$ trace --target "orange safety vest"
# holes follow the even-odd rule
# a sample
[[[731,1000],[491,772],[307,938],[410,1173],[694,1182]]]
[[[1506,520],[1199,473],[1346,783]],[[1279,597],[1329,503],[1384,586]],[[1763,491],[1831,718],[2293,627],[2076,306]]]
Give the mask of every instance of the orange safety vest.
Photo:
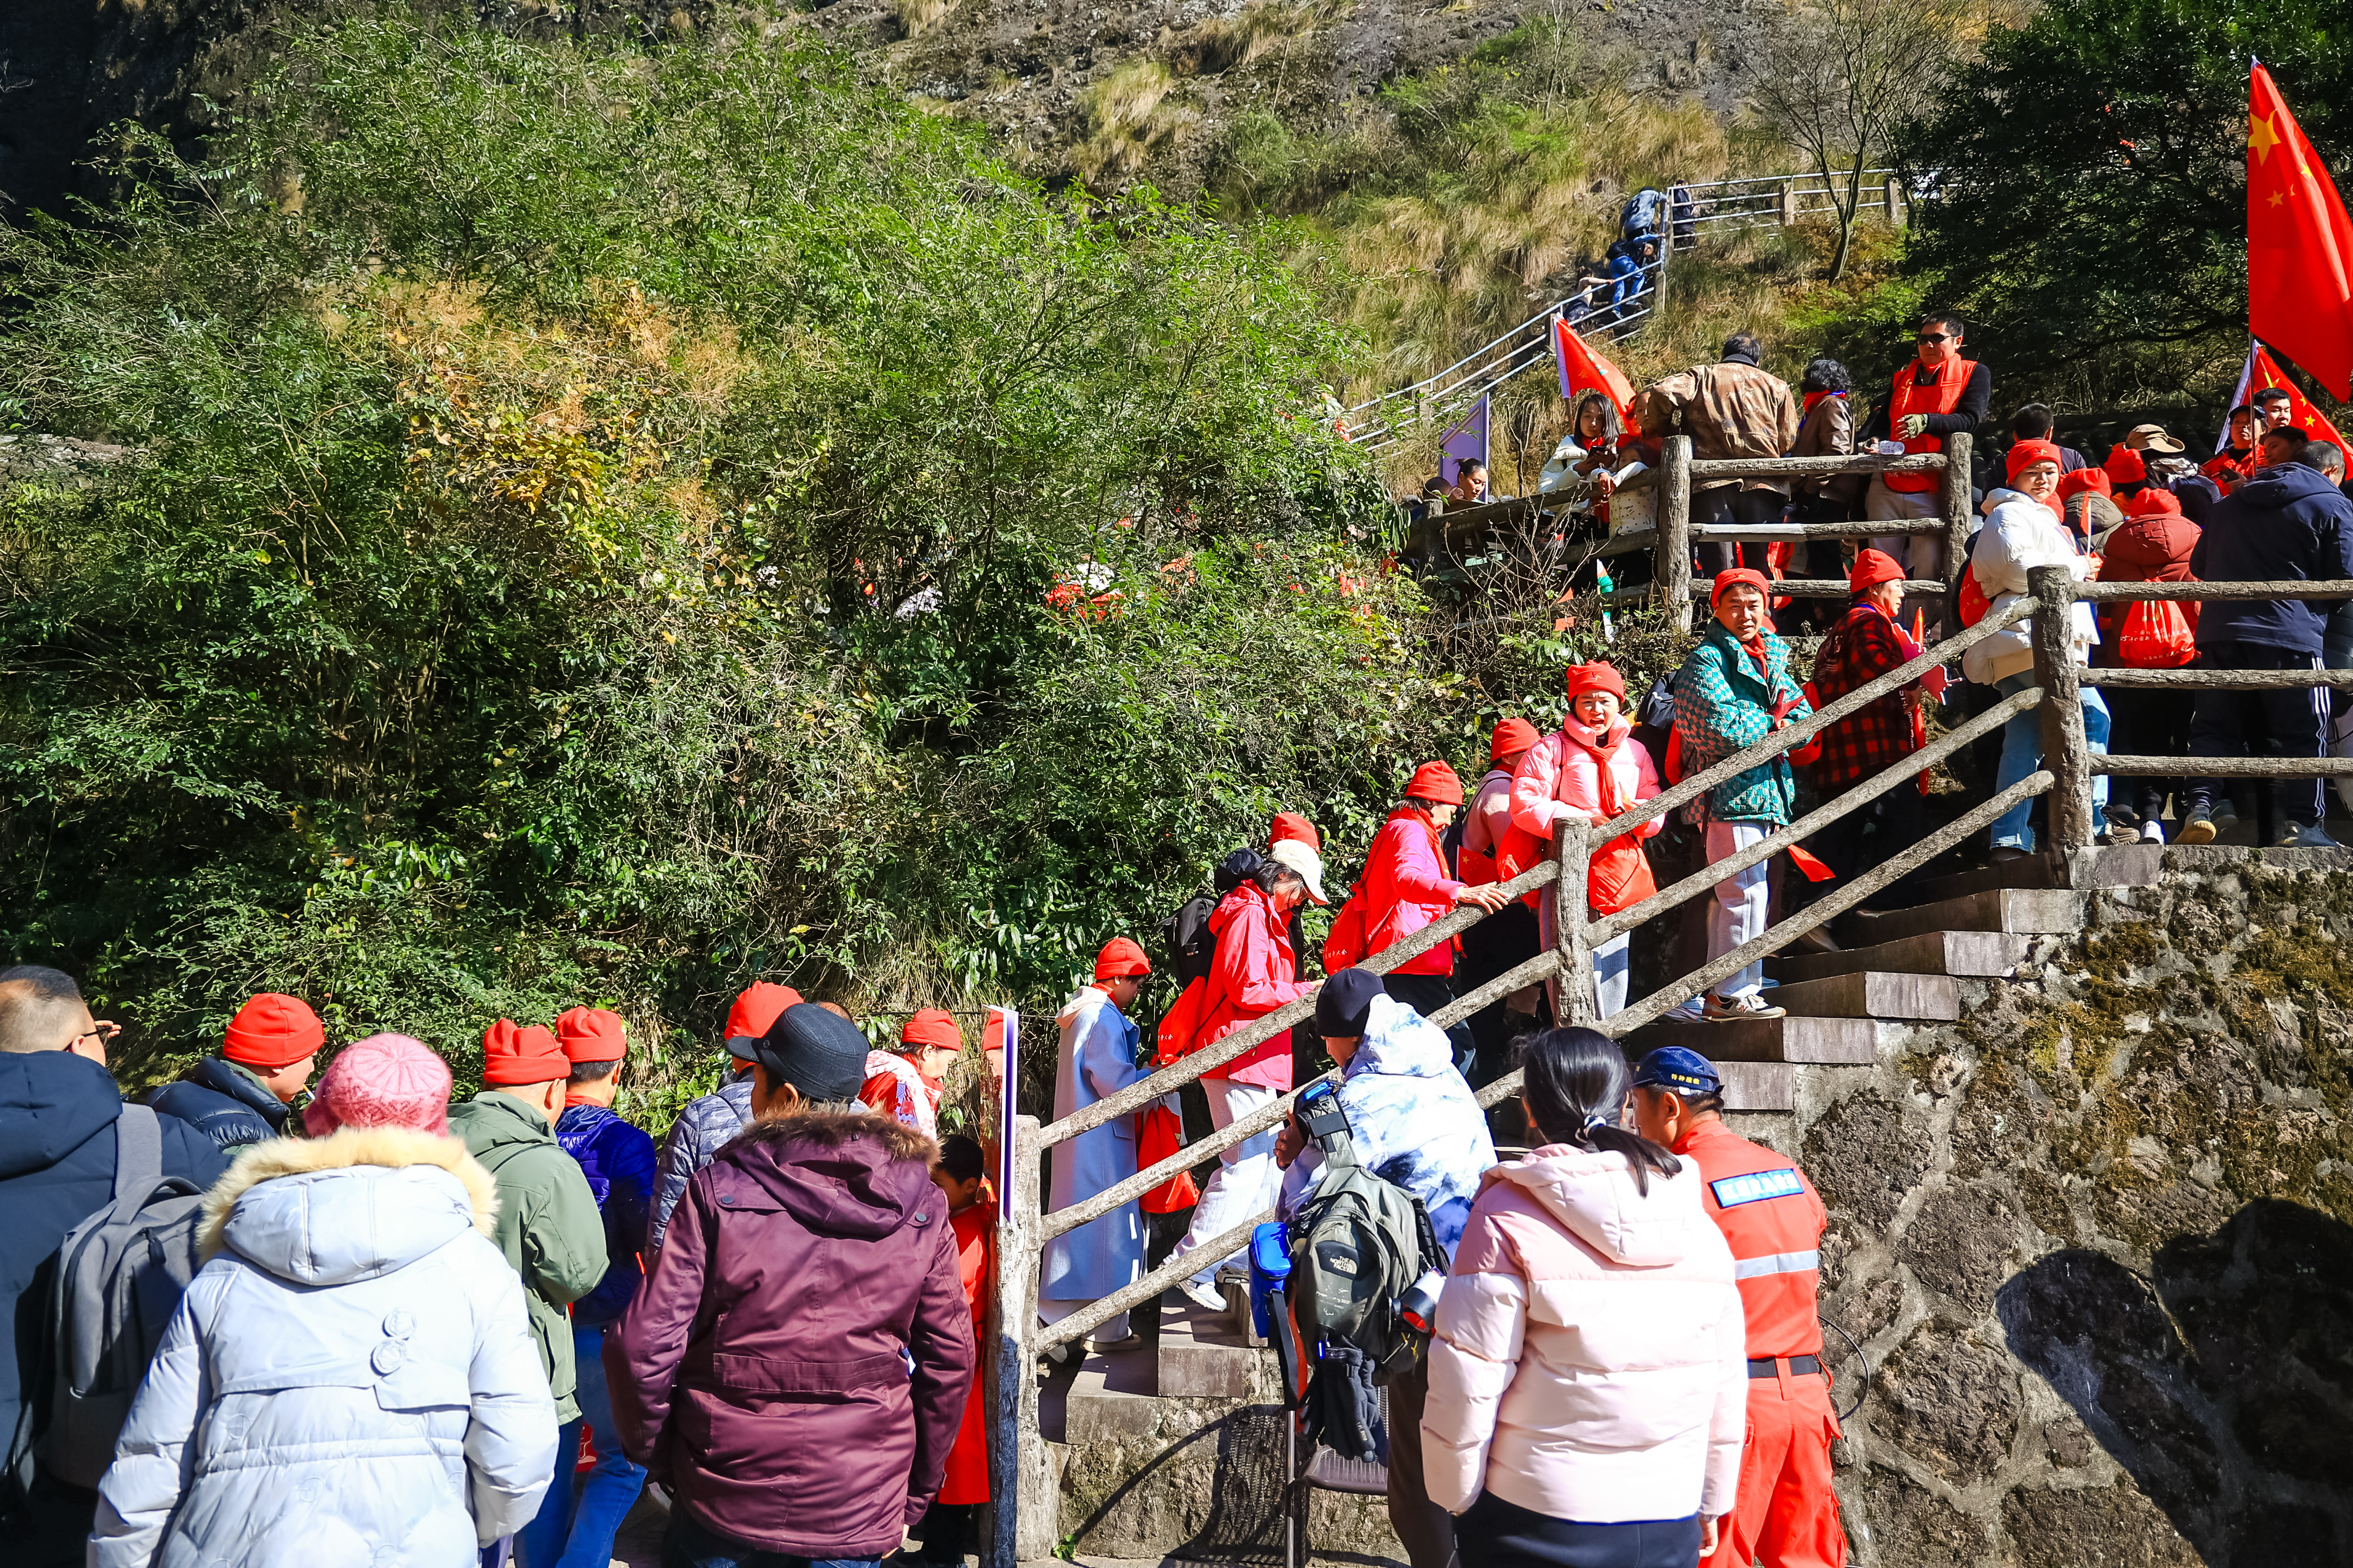
[[[1728,1241],[1746,1317],[1747,1355],[1753,1359],[1820,1354],[1823,1340],[1818,1314],[1819,1248],[1826,1223],[1826,1209],[1804,1173],[1781,1155],[1736,1136],[1719,1121],[1704,1123],[1678,1142],[1672,1152],[1695,1161],[1702,1173],[1704,1207]]]
[[[1925,387],[1915,383],[1920,365],[1916,359],[1894,374],[1890,408],[1890,433],[1900,427],[1900,421],[1909,415],[1949,415],[1955,410],[1978,363],[1957,357],[1938,368],[1934,381]],[[1940,478],[1932,472],[1888,474],[1882,477],[1889,490],[1915,493],[1936,489]],[[1925,434],[1903,441],[1905,454],[1936,453],[1943,449],[1942,437]]]

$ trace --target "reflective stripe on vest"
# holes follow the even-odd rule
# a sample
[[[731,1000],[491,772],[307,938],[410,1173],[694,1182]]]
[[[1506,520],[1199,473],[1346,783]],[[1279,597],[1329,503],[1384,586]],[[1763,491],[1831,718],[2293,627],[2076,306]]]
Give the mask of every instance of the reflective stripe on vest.
[[[1735,1279],[1744,1279],[1770,1275],[1816,1271],[1819,1268],[1820,1255],[1818,1250],[1778,1254],[1736,1260]]]
[[[1704,1205],[1727,1241],[1746,1318],[1746,1353],[1750,1358],[1820,1354],[1823,1347],[1818,1309],[1820,1247],[1826,1215],[1802,1173],[1777,1152],[1742,1139],[1716,1121],[1680,1142],[1676,1152],[1697,1163],[1704,1181]]]
[[[1889,415],[1891,437],[1895,434],[1903,418],[1913,414],[1948,415],[1955,411],[1978,363],[1957,357],[1937,368],[1934,380],[1927,386],[1917,385],[1915,379],[1921,366],[1916,359],[1894,374]],[[1884,474],[1882,480],[1889,490],[1916,494],[1938,488],[1939,476],[1934,473]],[[1906,455],[1942,451],[1942,437],[1926,434],[1902,441]]]

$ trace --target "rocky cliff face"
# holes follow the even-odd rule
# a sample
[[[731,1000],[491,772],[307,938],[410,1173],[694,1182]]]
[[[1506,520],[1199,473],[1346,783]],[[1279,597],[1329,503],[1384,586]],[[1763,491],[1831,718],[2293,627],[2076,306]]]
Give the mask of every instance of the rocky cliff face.
[[[1804,1161],[1834,1215],[1823,1256],[1841,1403],[1862,1400],[1840,1450],[1841,1493],[1859,1562],[1894,1568],[2089,1568],[2094,1565],[2345,1563],[2353,1555],[2353,878],[2207,861],[2147,890],[2085,942],[2049,944],[2018,983],[1984,984],[1960,1025],[1917,1029],[1908,1048],[1872,1073],[1810,1068],[1800,1113],[1757,1130]],[[1862,1344],[1873,1369],[1867,1397],[1841,1333]]]

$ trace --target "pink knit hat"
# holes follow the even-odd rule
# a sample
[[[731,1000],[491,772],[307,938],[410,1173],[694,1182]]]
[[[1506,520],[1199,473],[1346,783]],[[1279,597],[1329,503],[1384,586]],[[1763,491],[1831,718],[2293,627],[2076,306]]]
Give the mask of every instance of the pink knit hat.
[[[387,1126],[447,1135],[447,1111],[452,1086],[450,1070],[439,1056],[413,1037],[381,1032],[353,1043],[336,1055],[320,1080],[304,1118],[305,1128],[312,1137],[324,1136],[343,1126],[363,1127]]]

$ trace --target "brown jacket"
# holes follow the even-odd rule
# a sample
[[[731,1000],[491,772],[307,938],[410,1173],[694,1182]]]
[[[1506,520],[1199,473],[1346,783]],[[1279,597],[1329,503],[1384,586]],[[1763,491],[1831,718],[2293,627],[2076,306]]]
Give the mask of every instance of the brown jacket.
[[[1804,412],[1789,455],[1797,457],[1850,456],[1854,450],[1852,395],[1820,396],[1810,410]],[[1796,495],[1819,497],[1849,510],[1862,499],[1868,483],[1862,475],[1841,475],[1792,480],[1792,490]]]
[[[1656,437],[1674,433],[1679,412],[1683,434],[1691,437],[1695,460],[1780,457],[1788,453],[1799,434],[1799,405],[1784,382],[1761,369],[1735,360],[1694,366],[1646,388],[1639,396],[1634,413],[1644,434]],[[1736,485],[1745,489],[1767,489],[1787,495],[1787,480],[1753,479],[1694,484],[1694,492]]]

